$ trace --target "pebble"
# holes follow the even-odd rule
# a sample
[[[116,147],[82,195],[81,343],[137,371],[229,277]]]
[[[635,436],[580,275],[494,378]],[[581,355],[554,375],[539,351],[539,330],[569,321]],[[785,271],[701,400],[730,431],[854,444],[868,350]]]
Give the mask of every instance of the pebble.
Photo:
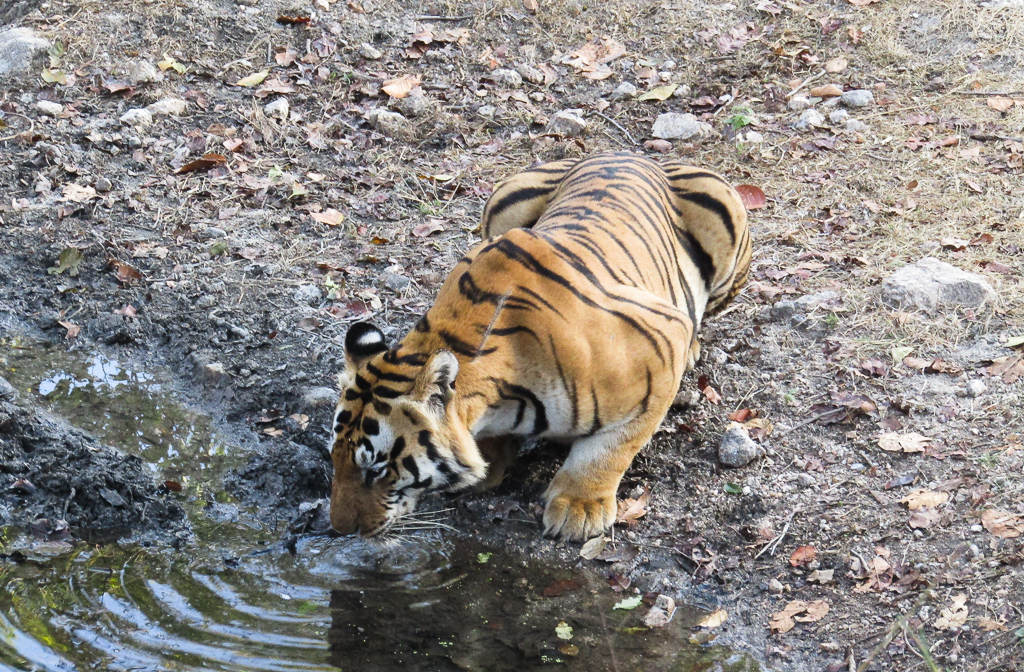
[[[411,280],[406,276],[393,273],[385,273],[383,279],[384,285],[396,292],[403,290],[411,284]]]
[[[738,136],[742,141],[751,144],[758,144],[764,142],[764,136],[760,133],[756,131],[747,131]]]
[[[634,98],[637,94],[638,90],[636,86],[630,82],[621,82],[614,90],[610,96],[610,100],[614,102],[622,101]]]
[[[134,108],[127,111],[119,117],[119,121],[126,126],[148,126],[153,124],[153,115],[149,110],[141,108]]]
[[[124,78],[133,86],[145,83],[160,82],[164,80],[164,74],[153,64],[145,60],[139,59],[127,63],[118,73]]]
[[[403,114],[409,117],[416,117],[421,116],[429,110],[430,106],[430,100],[421,88],[417,87],[410,91],[408,96],[397,101],[397,105]]]
[[[552,134],[561,135],[565,137],[577,137],[582,135],[587,127],[587,122],[582,116],[582,110],[575,109],[561,111],[554,115],[550,120],[546,128],[546,132]]]
[[[35,107],[41,112],[49,116],[56,117],[60,115],[64,110],[63,105],[52,101],[45,100],[41,100],[36,103]]]
[[[517,67],[517,71],[522,78],[527,81],[534,84],[540,85],[544,83],[544,75],[542,71],[528,64],[522,64]]]
[[[690,86],[686,84],[684,84],[677,87],[675,91],[673,92],[672,97],[679,98],[687,97],[691,94],[692,90]]]
[[[399,113],[386,110],[380,108],[376,108],[370,111],[368,118],[371,125],[380,132],[385,135],[398,138],[406,138],[411,137],[414,133],[414,128],[411,122]]]
[[[0,376],[0,400],[6,401],[10,401],[14,399],[18,396],[17,390],[4,378]]]
[[[843,105],[849,107],[858,108],[870,106],[874,103],[874,96],[872,91],[864,89],[858,89],[843,92],[840,99]]]
[[[217,227],[208,227],[199,232],[199,237],[204,240],[211,240],[225,237],[227,234],[224,229]]]
[[[228,374],[223,364],[219,362],[214,362],[210,363],[205,363],[201,364],[196,367],[196,372],[199,378],[209,385],[218,386],[225,384],[230,380],[230,374]]]
[[[825,118],[820,112],[812,108],[808,108],[802,112],[798,121],[793,126],[794,130],[804,131],[814,127],[819,127],[825,125]]]
[[[520,88],[523,83],[523,77],[517,71],[504,68],[500,68],[490,72],[490,77],[497,85],[509,88]]]
[[[784,587],[782,583],[776,578],[771,578],[767,585],[769,593],[775,594],[780,594],[784,591]]]
[[[657,117],[652,128],[652,134],[655,138],[668,139],[688,139],[700,135],[704,130],[704,126],[693,114],[685,113],[664,113]]]
[[[857,462],[850,465],[850,469],[857,472],[861,472],[865,471],[867,467],[862,463]]]
[[[985,531],[984,530],[983,526],[979,524],[975,524],[970,526],[970,530],[973,532],[978,533]]]
[[[293,294],[293,300],[300,305],[307,305],[315,307],[322,301],[322,293],[319,287],[311,284],[306,284],[298,287]]]
[[[674,60],[668,59],[663,62],[661,66],[664,70],[672,70],[676,68],[678,64]]]
[[[811,312],[825,303],[839,299],[839,294],[831,289],[813,294],[805,295],[793,300],[780,300],[771,307],[770,315],[773,320],[782,321],[790,320],[796,315]]]
[[[719,461],[726,465],[737,468],[747,465],[759,457],[763,457],[766,453],[765,449],[750,438],[746,428],[735,422],[723,434],[718,450]]]
[[[815,485],[816,481],[812,475],[805,473],[799,473],[795,479],[800,486],[805,487],[809,487]]]
[[[497,108],[492,105],[484,105],[477,109],[477,114],[481,117],[487,119],[493,119],[497,112]]]
[[[967,393],[973,398],[981,397],[988,389],[983,381],[975,379],[968,382],[966,386]]]
[[[546,96],[543,92],[537,91],[530,94],[529,98],[533,101],[538,103],[546,101]]]
[[[864,132],[868,130],[868,125],[861,121],[855,119],[851,119],[846,122],[846,129],[848,132],[859,133]]]
[[[913,264],[909,264],[896,271],[883,282],[881,296],[883,303],[895,308],[914,309],[933,315],[944,309],[966,308],[975,310],[995,302],[996,292],[986,279],[978,274],[967,272],[933,257],[926,257]]]
[[[289,107],[288,99],[282,98],[277,98],[266,105],[263,112],[269,117],[278,119],[282,121],[288,119]]]
[[[828,119],[831,124],[836,125],[844,125],[849,119],[849,114],[846,110],[840,109],[836,109],[829,113]]]
[[[811,104],[808,98],[804,96],[795,96],[788,102],[787,106],[790,111],[802,111],[810,107]]]
[[[372,45],[368,43],[362,43],[359,48],[360,55],[369,60],[379,60],[384,56],[383,52]]]
[[[0,30],[0,75],[19,73],[25,73],[31,71],[36,61],[42,59],[50,47],[50,43],[46,40],[35,35],[34,30],[22,27]]]
[[[102,193],[106,193],[110,191],[113,187],[111,180],[105,177],[99,177],[95,183],[95,187],[96,191]]]
[[[187,110],[187,102],[181,99],[169,97],[158,100],[145,108],[153,114],[160,116],[182,116]]]

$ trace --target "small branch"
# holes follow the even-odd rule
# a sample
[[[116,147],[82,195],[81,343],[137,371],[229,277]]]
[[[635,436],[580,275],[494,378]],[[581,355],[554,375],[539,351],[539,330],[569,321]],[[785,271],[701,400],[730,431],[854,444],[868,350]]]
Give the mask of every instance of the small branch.
[[[415,17],[415,20],[422,21],[437,21],[454,22],[472,19],[476,16],[471,14],[469,15],[454,16],[450,17],[437,15],[420,15]]]
[[[952,95],[973,96],[1011,96],[1024,95],[1024,91],[1001,92],[983,91],[985,92],[971,91],[966,91],[964,92],[952,92]]]
[[[809,84],[814,81],[826,74],[826,70],[823,69],[818,73],[802,81],[800,85],[792,91],[785,96],[789,98],[793,96],[800,91]]]
[[[631,144],[635,145],[638,144],[636,141],[626,129],[613,119],[600,112],[592,110],[590,113],[598,116],[614,126],[624,134]]]
[[[26,131],[21,131],[8,136],[0,137],[0,142],[4,142],[15,138],[26,133],[31,133],[34,129],[35,125],[34,120],[27,116],[17,113],[10,112],[6,115],[20,117],[28,121],[30,125],[29,129]]]

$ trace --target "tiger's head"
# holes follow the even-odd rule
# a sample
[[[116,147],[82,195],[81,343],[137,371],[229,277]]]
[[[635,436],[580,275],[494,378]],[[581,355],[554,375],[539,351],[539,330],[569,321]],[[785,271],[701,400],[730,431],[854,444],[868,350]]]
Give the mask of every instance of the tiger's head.
[[[384,334],[370,323],[356,323],[346,334],[346,366],[338,381],[341,394],[335,413],[331,452],[334,465],[330,510],[332,527],[343,535],[358,532],[364,537],[375,537],[385,532],[403,516],[414,511],[419,496],[428,491],[462,489],[483,480],[487,468],[468,429],[459,420],[453,406],[459,362],[451,351],[440,349],[428,354],[387,347]]]

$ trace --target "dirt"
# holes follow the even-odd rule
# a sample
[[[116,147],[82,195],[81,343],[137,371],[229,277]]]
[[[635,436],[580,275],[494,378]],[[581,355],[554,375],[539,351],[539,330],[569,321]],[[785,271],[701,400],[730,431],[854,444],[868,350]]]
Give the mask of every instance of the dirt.
[[[326,494],[330,466],[325,454],[333,377],[343,363],[342,338],[349,324],[370,317],[397,340],[424,310],[455,260],[475,241],[478,215],[493,183],[534,162],[614,148],[659,154],[660,144],[645,145],[657,114],[690,111],[714,130],[701,138],[670,142],[665,156],[709,167],[767,193],[767,207],[750,211],[755,248],[750,285],[731,310],[703,328],[704,359],[684,386],[696,393],[694,406],[674,410],[627,474],[620,497],[651,491],[646,516],[614,531],[612,562],[580,559],[578,546],[540,538],[541,495],[565,452],[551,445],[527,450],[508,480],[491,494],[434,497],[427,505],[456,508],[448,522],[465,534],[546,562],[590,565],[649,590],[730,614],[717,636],[777,669],[1019,669],[1024,661],[1022,538],[994,534],[981,521],[989,509],[1024,515],[1021,382],[992,375],[992,363],[1018,353],[1004,344],[1024,332],[1024,207],[1019,188],[1024,129],[1024,18],[1016,4],[955,2],[681,5],[550,3],[434,3],[65,2],[20,3],[3,16],[64,45],[51,64],[68,82],[48,85],[36,74],[9,80],[0,96],[0,153],[0,308],[72,350],[91,348],[166,365],[222,421],[261,438],[261,452],[225,479],[237,499],[289,519]],[[893,271],[928,254],[984,276],[999,293],[995,307],[930,314],[882,307],[878,287]],[[873,91],[874,104],[846,111],[867,127],[851,130],[839,123],[799,133],[789,99],[822,84]],[[96,514],[135,532],[173,526],[174,515],[127,514],[157,491],[117,489],[135,481],[131,460],[106,460],[101,448],[89,467],[133,505]],[[719,465],[715,451],[732,412],[753,410],[767,456],[735,471]],[[30,409],[18,406],[14,445],[56,434],[74,452],[94,443]],[[72,481],[35,482],[31,514],[59,521]],[[768,624],[791,600],[826,601],[829,613],[774,634]],[[120,115],[170,96],[188,103],[184,116],[156,116],[151,127],[124,126]],[[772,316],[773,303],[832,290],[839,295],[794,323]],[[609,77],[571,52],[604,35],[627,53],[607,63]],[[564,109],[582,109],[589,128],[577,139],[545,133],[545,121]],[[672,82],[680,94],[664,101],[612,100],[614,87],[628,79],[643,92]],[[889,431],[928,436],[922,452],[888,453],[877,441]],[[407,73],[420,76],[423,98],[390,99],[380,86]],[[368,121],[378,107],[401,111],[409,121],[386,134]],[[918,513],[901,501],[917,488],[949,497]],[[137,60],[166,65],[158,81],[140,81]],[[227,157],[222,165],[178,172],[209,151]],[[697,389],[702,375],[724,398],[716,405]],[[275,98],[289,101],[286,120],[264,109]],[[38,111],[39,99],[65,105],[57,118]],[[58,258],[73,247],[82,262],[62,271]],[[967,620],[956,621],[958,595],[966,596]],[[267,69],[262,85],[234,84]],[[496,71],[525,67],[526,82]],[[929,366],[905,364],[901,347]]]

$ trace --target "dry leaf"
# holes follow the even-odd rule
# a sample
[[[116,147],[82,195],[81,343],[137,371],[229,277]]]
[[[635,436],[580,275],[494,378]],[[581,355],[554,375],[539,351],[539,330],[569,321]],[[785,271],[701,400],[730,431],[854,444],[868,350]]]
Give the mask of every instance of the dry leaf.
[[[824,570],[814,570],[807,578],[807,582],[816,582],[823,585],[829,583],[833,580],[834,569],[826,569]]]
[[[949,499],[949,494],[945,492],[940,492],[923,489],[916,489],[899,501],[906,504],[909,510],[914,511],[926,507],[936,507],[945,502]]]
[[[643,101],[652,100],[663,101],[671,97],[678,87],[678,84],[668,84],[670,85],[660,86],[653,89],[641,95],[636,99],[639,101]]]
[[[781,634],[790,631],[795,625],[794,620],[802,622],[815,622],[822,619],[829,611],[829,605],[823,600],[808,602],[801,600],[794,600],[787,603],[783,610],[773,615],[769,625],[772,632]],[[806,612],[804,616],[797,615]]]
[[[982,524],[987,531],[996,536],[1002,538],[1015,538],[1024,534],[1024,516],[1020,516],[1004,510],[994,509],[990,509],[983,512],[981,519]]]
[[[324,213],[310,213],[310,215],[315,221],[332,226],[339,226],[344,220],[344,214],[332,208],[328,208]]]
[[[192,161],[184,165],[174,172],[177,174],[182,174],[200,170],[208,170],[216,166],[226,163],[227,159],[226,156],[215,153],[207,153],[200,158]]]
[[[848,58],[841,56],[832,59],[826,62],[825,67],[826,72],[831,73],[836,73],[844,71],[848,65]]]
[[[69,340],[74,340],[79,334],[81,330],[80,326],[67,321],[59,321],[57,322],[67,330],[66,339]]]
[[[888,432],[879,437],[878,444],[882,449],[891,452],[903,452],[908,453],[923,452],[932,439],[915,432],[900,434],[893,432]]]
[[[929,508],[925,508],[918,511],[914,511],[911,515],[908,521],[908,526],[912,529],[927,529],[939,521],[941,515],[937,510]]]
[[[97,198],[97,192],[92,186],[81,186],[73,183],[65,185],[62,191],[63,197],[59,200],[81,203]]]
[[[712,612],[696,623],[697,627],[712,628],[718,627],[728,619],[728,613],[723,609],[717,609]]]
[[[985,617],[979,617],[977,620],[979,627],[988,632],[995,631],[1006,631],[1008,628],[1004,625],[998,622]]]
[[[535,14],[539,9],[539,5],[538,0],[523,0],[523,6],[525,10],[531,14]]]
[[[415,226],[411,234],[416,237],[423,238],[428,236],[436,232],[440,232],[445,230],[442,220],[434,219],[429,219],[428,221],[419,224]]]
[[[108,267],[114,271],[117,279],[123,283],[126,283],[130,281],[142,279],[143,277],[142,273],[128,264],[116,259],[112,258],[108,261]]]
[[[765,207],[766,203],[766,197],[762,189],[754,185],[743,184],[735,186],[735,189],[739,194],[747,210],[759,209]]]
[[[968,610],[966,606],[967,597],[965,593],[953,597],[951,607],[942,609],[939,617],[933,622],[933,627],[940,630],[949,630],[956,629],[962,626],[966,623],[968,615]]]
[[[236,86],[250,87],[258,85],[262,83],[269,73],[269,70],[264,70],[245,77],[235,82]]]
[[[814,97],[827,98],[838,97],[842,95],[843,91],[838,85],[832,84],[812,88],[809,93]]]
[[[629,499],[619,500],[617,503],[618,510],[615,523],[619,524],[623,523],[631,525],[646,514],[647,510],[646,508],[649,501],[649,489],[645,488],[643,494],[637,499]]]
[[[986,100],[987,106],[1000,112],[1005,112],[1015,105],[1015,100],[1010,98],[999,96],[991,97]]]
[[[608,541],[606,537],[602,536],[598,536],[586,542],[580,550],[579,555],[585,559],[592,560],[598,557],[604,550]]]
[[[816,558],[816,548],[811,545],[798,546],[791,555],[790,560],[791,566],[798,567],[809,563]]]
[[[393,79],[385,81],[381,88],[386,93],[391,97],[397,99],[401,99],[407,97],[412,90],[420,85],[422,81],[421,76],[409,74]]]

